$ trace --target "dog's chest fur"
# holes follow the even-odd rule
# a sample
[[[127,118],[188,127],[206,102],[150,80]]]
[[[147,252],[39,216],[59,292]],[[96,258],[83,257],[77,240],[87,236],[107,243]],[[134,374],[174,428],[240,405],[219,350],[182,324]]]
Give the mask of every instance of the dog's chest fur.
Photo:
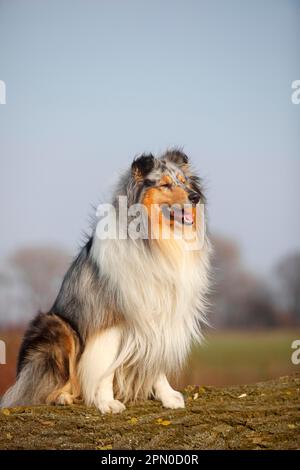
[[[204,294],[207,289],[208,250],[205,246],[201,253],[186,250],[182,244],[167,242],[150,251],[143,243],[136,243],[131,240],[110,240],[100,241],[96,239],[94,242],[92,255],[100,268],[100,274],[109,280],[108,287],[114,295],[118,297],[117,302],[125,318],[123,349],[131,360],[148,367],[151,373],[162,368],[171,372],[182,364],[189,349],[192,339],[201,339],[201,332],[199,326],[199,321],[203,320],[204,308]]]

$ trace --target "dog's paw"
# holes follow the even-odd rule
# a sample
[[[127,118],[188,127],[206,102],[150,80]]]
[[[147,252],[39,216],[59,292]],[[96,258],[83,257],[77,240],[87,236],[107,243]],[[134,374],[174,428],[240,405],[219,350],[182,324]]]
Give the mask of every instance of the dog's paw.
[[[72,405],[74,402],[74,398],[70,393],[66,392],[63,392],[59,394],[56,399],[56,404],[59,405]]]
[[[46,404],[51,405],[63,405],[61,406],[67,405],[71,405],[74,403],[75,399],[73,395],[68,392],[55,392],[48,397],[46,401]]]
[[[163,407],[173,409],[185,408],[185,404],[184,399],[181,393],[174,390],[173,391],[166,395],[161,399]]]
[[[117,400],[99,400],[96,404],[96,406],[100,411],[103,414],[112,413],[114,414],[123,412],[126,408],[124,404]]]

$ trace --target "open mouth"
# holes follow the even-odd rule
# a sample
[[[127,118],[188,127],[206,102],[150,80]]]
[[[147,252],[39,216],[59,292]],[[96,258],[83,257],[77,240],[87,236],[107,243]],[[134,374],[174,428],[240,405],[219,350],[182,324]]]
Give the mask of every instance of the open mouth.
[[[165,218],[171,222],[178,222],[182,224],[189,225],[193,225],[194,221],[194,215],[192,209],[182,208],[178,207],[174,207],[166,205],[162,205],[161,207],[162,213]]]

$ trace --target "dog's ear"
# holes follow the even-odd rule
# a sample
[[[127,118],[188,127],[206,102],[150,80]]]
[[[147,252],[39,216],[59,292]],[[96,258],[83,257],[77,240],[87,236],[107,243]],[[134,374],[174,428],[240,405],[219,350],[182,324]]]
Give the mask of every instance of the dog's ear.
[[[132,173],[132,174],[136,180],[139,180],[145,178],[148,173],[153,169],[154,165],[154,158],[153,154],[145,155],[144,154],[134,160],[131,167]]]
[[[189,160],[187,155],[181,151],[176,149],[174,150],[169,151],[164,155],[164,159],[173,163],[179,167],[183,168],[183,169],[188,167],[189,163]]]

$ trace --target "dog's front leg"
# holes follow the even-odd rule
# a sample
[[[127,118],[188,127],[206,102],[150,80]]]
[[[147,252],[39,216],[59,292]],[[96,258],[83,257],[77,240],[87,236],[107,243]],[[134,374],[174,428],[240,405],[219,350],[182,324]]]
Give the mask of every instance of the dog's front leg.
[[[119,401],[114,399],[113,387],[114,371],[110,369],[116,358],[119,349],[121,332],[119,327],[112,327],[100,333],[88,341],[79,363],[79,375],[84,399],[87,405],[94,405],[103,413],[118,413],[123,411],[126,407]]]
[[[156,399],[161,401],[164,407],[174,409],[180,408],[184,408],[185,406],[184,400],[182,394],[179,392],[174,390],[170,385],[167,379],[165,374],[160,374],[154,385],[154,394]]]

